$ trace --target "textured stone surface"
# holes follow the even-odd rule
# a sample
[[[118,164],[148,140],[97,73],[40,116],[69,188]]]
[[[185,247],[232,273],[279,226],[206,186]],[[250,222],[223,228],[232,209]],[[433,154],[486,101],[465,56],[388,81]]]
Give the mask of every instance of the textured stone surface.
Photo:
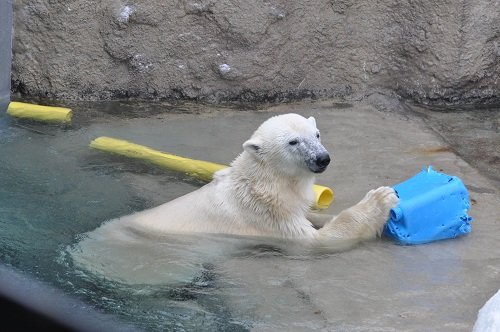
[[[0,1],[0,45],[3,45],[0,48],[0,112],[4,112],[10,96],[10,78],[11,58],[10,43],[11,45],[12,9],[11,3]]]
[[[109,0],[16,0],[15,5],[15,30],[13,56],[13,90],[28,95],[72,99],[106,99],[120,97],[169,98],[223,100],[279,101],[296,98],[344,96],[357,99],[375,91],[392,92],[419,102],[448,102],[458,103],[496,100],[500,95],[500,0],[376,1],[362,0],[300,1],[190,0],[168,1],[135,0],[131,1]]]

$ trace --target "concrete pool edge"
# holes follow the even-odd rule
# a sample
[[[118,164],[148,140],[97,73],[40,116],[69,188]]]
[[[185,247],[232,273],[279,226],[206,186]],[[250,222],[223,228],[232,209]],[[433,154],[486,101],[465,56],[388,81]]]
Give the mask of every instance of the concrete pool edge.
[[[0,307],[3,313],[3,321],[6,326],[16,326],[16,329],[27,329],[43,331],[96,331],[100,330],[109,331],[141,331],[137,328],[123,322],[114,316],[98,312],[82,302],[66,295],[61,291],[18,272],[7,266],[0,264]]]

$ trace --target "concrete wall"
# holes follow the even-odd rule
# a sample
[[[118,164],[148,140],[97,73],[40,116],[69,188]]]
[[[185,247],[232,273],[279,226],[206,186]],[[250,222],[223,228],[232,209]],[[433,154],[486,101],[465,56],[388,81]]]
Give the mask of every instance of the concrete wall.
[[[0,112],[3,112],[10,99],[11,67],[11,43],[12,21],[12,1],[2,0],[0,3]]]
[[[358,98],[376,91],[392,92],[419,102],[453,103],[482,102],[498,99],[500,94],[500,0],[310,0],[298,1],[276,0],[178,0],[174,1],[142,0],[16,0],[13,69],[13,90],[22,94],[73,99],[105,99],[121,97],[201,99],[214,100],[283,100],[313,96]]]

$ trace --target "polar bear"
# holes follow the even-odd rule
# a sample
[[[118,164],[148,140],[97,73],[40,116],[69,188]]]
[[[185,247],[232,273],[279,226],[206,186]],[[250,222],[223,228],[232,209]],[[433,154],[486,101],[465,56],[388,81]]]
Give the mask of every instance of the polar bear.
[[[324,171],[330,163],[329,153],[321,143],[320,134],[313,117],[306,118],[297,114],[283,114],[268,118],[243,145],[243,152],[225,169],[216,172],[212,181],[199,189],[157,207],[110,221],[89,234],[89,239],[84,240],[78,251],[95,250],[97,241],[101,243],[137,241],[136,234],[150,235],[189,234],[225,234],[238,236],[275,238],[287,241],[293,241],[302,245],[340,248],[373,238],[380,234],[392,208],[399,202],[393,188],[383,187],[369,191],[359,203],[343,211],[335,217],[316,214],[311,211],[315,175]],[[93,258],[85,257],[86,264]]]

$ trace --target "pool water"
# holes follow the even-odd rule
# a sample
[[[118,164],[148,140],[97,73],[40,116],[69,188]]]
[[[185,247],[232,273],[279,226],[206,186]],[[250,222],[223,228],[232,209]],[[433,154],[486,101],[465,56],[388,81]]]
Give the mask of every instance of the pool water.
[[[73,105],[74,119],[71,125],[50,125],[16,120],[5,115],[0,117],[0,261],[51,285],[103,312],[108,313],[147,331],[244,331],[248,330],[417,331],[437,326],[443,331],[468,331],[472,326],[478,309],[498,285],[497,276],[500,271],[500,249],[489,249],[499,231],[494,221],[498,199],[495,188],[460,159],[448,151],[431,155],[419,152],[423,147],[443,144],[419,119],[409,121],[407,116],[346,107],[339,109],[327,103],[309,103],[271,107],[264,111],[253,105],[245,109],[195,104],[111,102],[107,103],[78,103]],[[316,117],[326,146],[333,154],[333,166],[317,181],[334,188],[336,200],[328,212],[335,213],[355,203],[372,187],[398,183],[417,172],[428,163],[456,173],[476,190],[470,194],[483,208],[473,216],[481,221],[471,236],[414,247],[399,246],[385,239],[365,243],[347,252],[309,253],[289,252],[272,243],[234,237],[155,237],[146,245],[127,245],[113,249],[129,258],[114,264],[121,267],[112,276],[93,273],[73,264],[71,252],[82,238],[108,220],[156,206],[202,186],[203,182],[144,163],[89,149],[90,140],[100,136],[111,136],[191,158],[227,164],[241,151],[241,145],[263,121],[272,115],[289,110]],[[119,278],[127,272],[139,271],[134,278]],[[101,252],[112,260],[114,252]]]
[[[76,116],[71,126],[47,125],[14,120],[5,116],[1,118],[0,145],[1,160],[0,213],[0,260],[41,280],[47,281],[96,306],[133,322],[147,330],[182,329],[193,330],[201,326],[213,330],[245,330],[248,324],[245,320],[232,319],[217,287],[211,284],[211,275],[215,273],[208,262],[199,262],[186,243],[170,244],[170,248],[177,247],[185,248],[186,260],[174,264],[190,264],[199,268],[194,279],[179,285],[123,285],[115,281],[102,280],[85,271],[75,270],[66,249],[77,243],[84,233],[94,229],[107,220],[157,205],[199,187],[203,183],[183,175],[162,170],[155,167],[93,151],[87,146],[93,138],[103,135],[126,138],[138,142],[155,131],[159,134],[156,141],[146,142],[171,151],[196,156],[210,149],[199,144],[210,140],[203,138],[202,127],[207,127],[206,136],[214,136],[214,130],[202,123],[196,128],[181,128],[182,119],[176,114],[169,114],[175,119],[181,119],[169,126],[170,117],[141,118],[141,114],[129,113],[124,116],[119,111],[121,105],[117,104],[110,109],[93,110],[81,117]],[[227,154],[230,144],[218,144],[211,148],[213,157]],[[165,130],[174,132],[175,142],[165,140],[160,133]],[[133,124],[134,120],[144,122],[138,127]],[[176,113],[185,113],[180,106]],[[196,127],[192,116],[189,123]],[[215,121],[209,115],[205,121]]]

